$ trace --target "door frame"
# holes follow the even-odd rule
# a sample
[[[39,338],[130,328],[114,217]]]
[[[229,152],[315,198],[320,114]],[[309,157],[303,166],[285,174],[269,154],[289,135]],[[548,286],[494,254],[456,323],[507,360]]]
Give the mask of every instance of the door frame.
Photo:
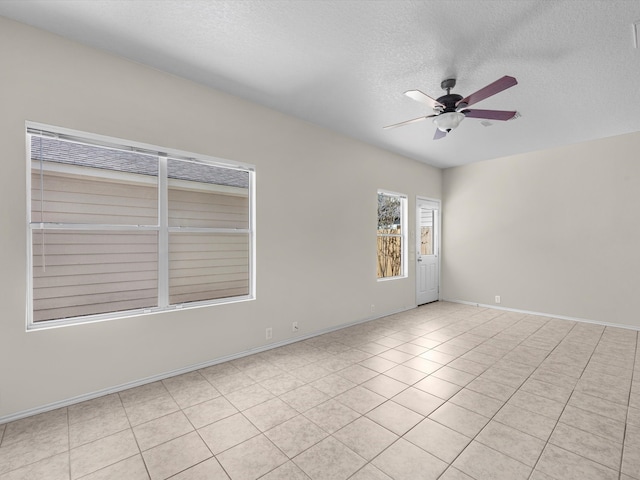
[[[419,216],[419,203],[431,203],[438,212],[435,219],[433,240],[434,246],[434,253],[437,259],[438,277],[438,297],[437,301],[440,301],[441,271],[441,245],[442,203],[440,199],[420,196],[417,195],[415,203],[414,228],[414,235],[412,240],[415,253],[413,257],[414,263],[414,273],[417,272],[417,259],[419,252],[417,249],[420,241]],[[415,302],[418,306],[418,275],[415,273]]]

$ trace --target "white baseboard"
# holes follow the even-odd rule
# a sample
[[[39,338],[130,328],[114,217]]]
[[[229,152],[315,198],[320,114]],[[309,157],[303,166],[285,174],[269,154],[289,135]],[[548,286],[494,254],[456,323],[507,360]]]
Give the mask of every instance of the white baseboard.
[[[599,325],[611,327],[627,329],[636,331],[640,331],[640,326],[635,326],[623,324],[619,324],[575,317],[560,315],[549,313],[539,312],[513,308],[501,307],[495,305],[481,304],[480,303],[454,299],[440,299],[443,301],[480,307],[511,312],[520,313],[566,320]]]
[[[216,358],[212,360],[155,375],[138,380],[58,401],[12,414],[0,417],[0,425],[24,418],[71,405],[132,388],[215,365],[283,346],[301,341],[348,327],[371,321],[415,308],[415,306],[405,308],[379,315],[315,331],[311,333],[290,338],[244,351],[238,353]]]

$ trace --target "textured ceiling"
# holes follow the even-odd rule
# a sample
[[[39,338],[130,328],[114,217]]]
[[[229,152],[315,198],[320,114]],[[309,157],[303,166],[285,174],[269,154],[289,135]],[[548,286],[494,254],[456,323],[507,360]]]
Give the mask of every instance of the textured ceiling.
[[[446,167],[625,133],[640,131],[640,49],[634,46],[633,23],[640,20],[640,0],[442,0],[420,1],[396,0],[241,0],[219,1],[177,0],[0,0],[0,15],[11,18],[216,88],[306,120],[388,150],[437,166]],[[505,75],[517,77],[519,84],[473,107],[484,109],[519,110],[520,118],[484,126],[480,120],[468,118],[444,139],[432,141],[435,127],[429,120],[386,131],[381,127],[432,113],[429,108],[402,95],[405,90],[419,89],[435,98],[443,94],[439,82],[452,76],[458,80],[454,93],[466,95]]]

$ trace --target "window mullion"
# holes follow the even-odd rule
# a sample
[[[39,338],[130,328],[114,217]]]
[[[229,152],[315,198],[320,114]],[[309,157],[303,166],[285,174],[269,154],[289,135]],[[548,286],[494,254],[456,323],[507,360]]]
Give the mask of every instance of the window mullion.
[[[162,308],[169,306],[169,251],[168,206],[167,156],[159,156],[158,187],[158,221],[159,225],[158,240],[158,306]]]

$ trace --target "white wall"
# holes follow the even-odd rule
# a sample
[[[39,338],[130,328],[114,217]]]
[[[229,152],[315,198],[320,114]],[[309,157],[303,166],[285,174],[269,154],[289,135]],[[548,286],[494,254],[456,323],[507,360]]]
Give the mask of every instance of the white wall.
[[[493,305],[495,295],[501,295],[501,307],[554,314],[640,328],[640,132],[550,150],[497,159],[445,170],[443,176],[444,218],[443,223],[442,298]]]
[[[268,109],[155,70],[70,42],[42,31],[0,18],[0,162],[0,207],[2,227],[0,242],[0,298],[3,309],[0,318],[0,420],[27,410],[265,345],[264,328],[273,327],[274,343],[291,337],[291,321],[299,321],[301,335],[371,317],[370,305],[375,303],[377,315],[415,306],[413,265],[407,280],[376,282],[376,193],[379,188],[409,194],[410,218],[414,218],[415,195],[440,198],[441,170],[383,151]],[[31,332],[25,332],[26,264],[26,199],[25,124],[27,120],[230,159],[257,165],[257,301]]]

